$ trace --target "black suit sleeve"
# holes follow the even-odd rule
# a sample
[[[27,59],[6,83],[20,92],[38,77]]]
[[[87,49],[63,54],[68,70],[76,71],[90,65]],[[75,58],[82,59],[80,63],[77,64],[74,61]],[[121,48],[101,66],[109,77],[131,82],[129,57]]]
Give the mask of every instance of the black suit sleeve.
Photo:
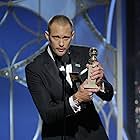
[[[28,65],[25,69],[27,85],[32,97],[35,104],[39,112],[42,119],[46,124],[51,125],[64,120],[64,105],[64,101],[55,102],[52,98],[50,93],[52,92],[48,86],[49,85],[44,85],[42,78],[40,75],[40,71],[37,71],[37,66],[36,68],[32,67],[34,66]],[[68,116],[74,114],[74,113],[71,107],[70,107],[68,98],[65,99],[66,114],[65,115]]]
[[[104,81],[103,79],[104,85],[104,89],[105,87],[104,92],[99,91],[99,92],[96,93],[96,95],[100,97],[102,100],[109,101],[112,99],[113,95],[113,88],[111,84],[107,81],[105,77],[104,76]]]

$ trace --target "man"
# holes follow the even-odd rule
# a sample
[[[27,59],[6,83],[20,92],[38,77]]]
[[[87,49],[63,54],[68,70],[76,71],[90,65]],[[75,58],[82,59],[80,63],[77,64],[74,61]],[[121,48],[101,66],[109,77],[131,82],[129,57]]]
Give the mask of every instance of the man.
[[[96,80],[96,84],[98,85],[98,88],[89,89],[85,88],[85,87],[88,82],[87,77],[87,73],[86,69],[88,68],[88,54],[89,48],[83,47],[78,47],[70,45],[71,42],[74,36],[73,25],[72,21],[68,17],[61,15],[57,15],[50,19],[48,26],[48,31],[45,32],[45,35],[49,43],[45,51],[35,58],[31,63],[26,66],[26,75],[27,83],[30,93],[43,121],[42,132],[42,139],[45,140],[102,140],[107,140],[108,138],[92,101],[91,95],[95,94],[104,100],[109,101],[112,99],[113,93],[113,89],[110,83],[105,79],[103,69],[99,63],[100,62],[95,62],[95,66],[92,70],[90,77],[91,79]],[[74,84],[75,82],[70,77],[71,72],[79,73],[80,77],[79,76],[80,85]]]

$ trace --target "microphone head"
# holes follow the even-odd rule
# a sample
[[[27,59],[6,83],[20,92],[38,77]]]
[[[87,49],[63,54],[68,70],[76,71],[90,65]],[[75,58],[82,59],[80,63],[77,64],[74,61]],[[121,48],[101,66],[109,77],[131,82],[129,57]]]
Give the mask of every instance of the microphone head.
[[[70,51],[68,51],[65,55],[61,57],[61,60],[62,64],[67,65],[65,64],[70,64]]]

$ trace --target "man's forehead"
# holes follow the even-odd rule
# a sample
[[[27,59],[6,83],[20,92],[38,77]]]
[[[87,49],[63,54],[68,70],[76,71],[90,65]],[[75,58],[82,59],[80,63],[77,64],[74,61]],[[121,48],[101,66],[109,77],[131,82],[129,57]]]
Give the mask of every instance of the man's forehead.
[[[53,22],[51,26],[49,27],[59,26],[57,27],[61,26],[59,27],[65,27],[63,26],[67,27],[66,26],[71,28],[70,24],[69,23],[61,22]]]
[[[57,24],[52,24],[50,27],[50,31],[53,32],[65,32],[69,33],[67,32],[71,33],[72,31],[72,29],[70,25],[68,24],[63,24],[65,25],[61,24],[59,24],[55,23]]]

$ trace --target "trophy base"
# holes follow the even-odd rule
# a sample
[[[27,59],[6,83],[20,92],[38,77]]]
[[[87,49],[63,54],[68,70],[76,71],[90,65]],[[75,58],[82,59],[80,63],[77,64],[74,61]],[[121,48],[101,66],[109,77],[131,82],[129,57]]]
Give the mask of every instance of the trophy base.
[[[88,82],[84,87],[84,88],[88,88],[93,89],[94,88],[98,88],[97,84],[96,86],[96,81],[94,80],[88,80]]]

